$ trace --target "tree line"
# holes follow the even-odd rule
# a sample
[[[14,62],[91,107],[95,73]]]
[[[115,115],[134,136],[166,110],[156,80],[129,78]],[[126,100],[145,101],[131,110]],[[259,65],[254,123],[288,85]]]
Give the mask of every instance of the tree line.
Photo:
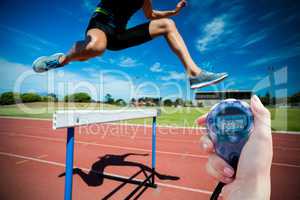
[[[167,106],[191,106],[193,102],[189,101],[185,101],[179,98],[173,101],[170,99],[154,98],[148,97],[144,97],[136,99],[132,99],[128,102],[122,99],[116,99],[110,94],[106,94],[103,103],[114,105],[123,106],[129,105],[128,104],[136,106],[158,106],[162,105]],[[44,102],[58,102],[59,100],[56,94],[48,94],[43,96],[36,93],[21,93],[5,92],[0,95],[0,105],[8,105],[21,103]],[[64,96],[63,101],[68,102],[89,103],[94,102],[100,103],[100,101],[94,101],[88,93],[80,92],[81,93],[76,93]]]
[[[9,105],[21,103],[43,102],[57,102],[59,101],[58,96],[54,94],[40,95],[36,93],[23,93],[5,92],[0,95],[0,105]],[[66,102],[87,103],[96,102],[98,101],[93,100],[91,96],[87,93],[81,92],[80,93],[76,93],[64,96],[63,101]],[[105,95],[105,103],[118,105],[123,106],[127,105],[125,101],[121,99],[114,100],[110,94]]]
[[[276,98],[269,94],[271,93],[267,92],[264,96],[259,96],[259,97],[264,105],[270,105],[283,104],[287,103],[288,105],[295,106],[299,106],[300,102],[300,92],[298,92],[294,94],[287,97],[284,97]]]
[[[8,105],[22,103],[41,102],[48,102],[52,101],[53,102],[57,102],[58,100],[58,99],[55,94],[49,94],[45,96],[42,96],[36,93],[21,93],[23,94],[10,92],[5,92],[0,95],[0,104],[3,105]]]
[[[128,103],[122,99],[116,99],[110,94],[106,94],[103,103],[114,105],[122,106],[126,106],[128,104],[135,106],[179,106],[189,107],[193,106],[192,101],[187,100],[187,101],[180,98],[175,99],[175,100],[159,98],[146,97],[136,98],[138,99],[132,98]],[[43,96],[36,93],[21,93],[5,92],[0,95],[0,105],[8,105],[20,103],[43,102],[58,102],[59,100],[56,94],[48,94]],[[264,105],[274,105],[277,103],[287,103],[290,105],[299,105],[300,101],[300,92],[297,93],[286,98],[277,98],[273,97],[268,93],[264,96],[259,96],[261,99]],[[92,97],[87,93],[82,92],[66,95],[63,99],[64,102],[69,102],[88,103],[95,102],[100,103],[100,101],[96,101],[92,99]],[[200,102],[198,107],[201,107]]]

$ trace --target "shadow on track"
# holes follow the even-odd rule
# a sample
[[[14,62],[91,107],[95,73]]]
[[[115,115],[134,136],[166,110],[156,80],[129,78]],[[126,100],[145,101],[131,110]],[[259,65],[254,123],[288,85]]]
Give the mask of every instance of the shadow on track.
[[[144,186],[143,190],[133,199],[136,199],[141,196],[141,195],[149,186],[150,180],[150,176],[148,175],[153,173],[153,169],[145,165],[137,162],[128,161],[124,160],[129,156],[148,156],[148,154],[143,154],[127,153],[129,154],[118,155],[114,155],[108,154],[104,156],[99,158],[92,166],[90,171],[87,173],[83,170],[79,168],[73,168],[73,174],[79,175],[84,182],[89,186],[95,187],[103,185],[104,178],[121,182],[124,182],[121,184],[105,197],[102,199],[108,199],[115,193],[123,187],[128,183],[140,186],[130,194],[126,199],[130,199],[129,197],[133,197],[136,192],[143,186]],[[104,174],[105,168],[109,166],[127,166],[138,167],[140,170],[129,178],[122,177]],[[161,174],[155,171],[154,176],[161,180],[174,180],[174,181],[179,179],[179,177],[175,176]],[[141,173],[143,173],[148,180],[143,182],[133,179]],[[65,172],[57,176],[61,177],[65,176]],[[145,182],[149,181],[148,184]]]

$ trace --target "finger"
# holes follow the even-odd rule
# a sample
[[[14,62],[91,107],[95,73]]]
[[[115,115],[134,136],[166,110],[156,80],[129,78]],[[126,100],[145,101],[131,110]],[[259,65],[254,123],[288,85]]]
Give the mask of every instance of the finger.
[[[205,128],[200,128],[198,129],[202,136],[203,135],[207,135],[208,133],[207,129]]]
[[[264,106],[260,100],[255,94],[251,99],[251,108],[255,115],[255,117],[257,117],[262,116],[266,118],[270,118],[270,113],[268,109],[264,107]]]
[[[202,148],[206,153],[213,153],[214,151],[214,146],[212,142],[208,136],[207,135],[203,135],[205,136],[202,136],[200,140]]]
[[[197,125],[201,126],[205,126],[206,124],[206,120],[207,114],[205,114],[201,116],[196,120]]]
[[[208,163],[207,162],[206,169],[207,173],[212,177],[218,181],[228,184],[232,182],[233,182],[233,178],[228,177],[224,176],[215,169]]]
[[[211,154],[213,155],[209,156],[208,162],[211,167],[217,172],[223,176],[228,178],[232,178],[234,175],[234,169],[225,161],[217,155],[215,154]]]
[[[254,128],[256,129],[255,133],[259,135],[261,135],[267,133],[271,131],[271,123],[270,112],[264,106],[261,102],[259,98],[255,95],[251,98],[251,109],[253,113],[254,117]]]

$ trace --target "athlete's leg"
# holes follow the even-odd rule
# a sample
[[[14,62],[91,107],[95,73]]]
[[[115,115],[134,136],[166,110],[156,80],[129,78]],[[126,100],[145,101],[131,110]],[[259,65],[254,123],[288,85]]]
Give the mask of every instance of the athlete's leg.
[[[72,61],[84,61],[89,59],[100,55],[105,51],[107,44],[107,39],[105,34],[102,30],[98,29],[90,29],[87,33],[86,38],[85,40],[76,42],[73,46],[72,48],[66,56],[62,56],[60,57],[60,61],[61,65],[65,65]]]
[[[180,59],[185,67],[189,77],[190,84],[192,89],[198,88],[217,83],[217,82],[221,81],[228,76],[227,73],[213,73],[202,70],[197,66],[191,57],[184,42],[175,25],[173,21],[165,18],[165,19],[154,20],[149,23],[141,24],[118,34],[114,37],[110,39],[110,43],[107,48],[111,50],[119,50],[124,49],[142,44],[149,41],[157,36],[163,35],[167,40],[169,44],[172,49]]]
[[[163,18],[163,19],[152,20],[149,26],[149,30],[151,37],[154,37],[164,35],[174,53],[177,55],[182,62],[190,76],[196,76],[200,74],[201,73],[201,69],[197,66],[191,57],[183,39],[177,29],[175,24],[173,20],[167,18]]]
[[[87,33],[86,39],[83,41],[76,42],[73,47],[67,55],[65,55],[61,53],[54,54],[50,56],[44,56],[40,57],[33,62],[33,70],[40,73],[45,72],[49,70],[61,67],[67,64],[72,61],[83,61],[93,57],[95,57],[102,54],[105,50],[107,45],[107,39],[105,33],[99,29],[90,29]]]

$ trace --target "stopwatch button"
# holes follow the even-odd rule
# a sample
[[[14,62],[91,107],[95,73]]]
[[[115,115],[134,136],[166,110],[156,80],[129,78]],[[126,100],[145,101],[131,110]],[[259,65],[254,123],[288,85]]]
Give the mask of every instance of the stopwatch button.
[[[237,136],[230,136],[229,139],[230,142],[233,143],[239,142],[239,137]]]
[[[225,155],[226,149],[225,147],[219,147],[219,152],[221,155]]]

